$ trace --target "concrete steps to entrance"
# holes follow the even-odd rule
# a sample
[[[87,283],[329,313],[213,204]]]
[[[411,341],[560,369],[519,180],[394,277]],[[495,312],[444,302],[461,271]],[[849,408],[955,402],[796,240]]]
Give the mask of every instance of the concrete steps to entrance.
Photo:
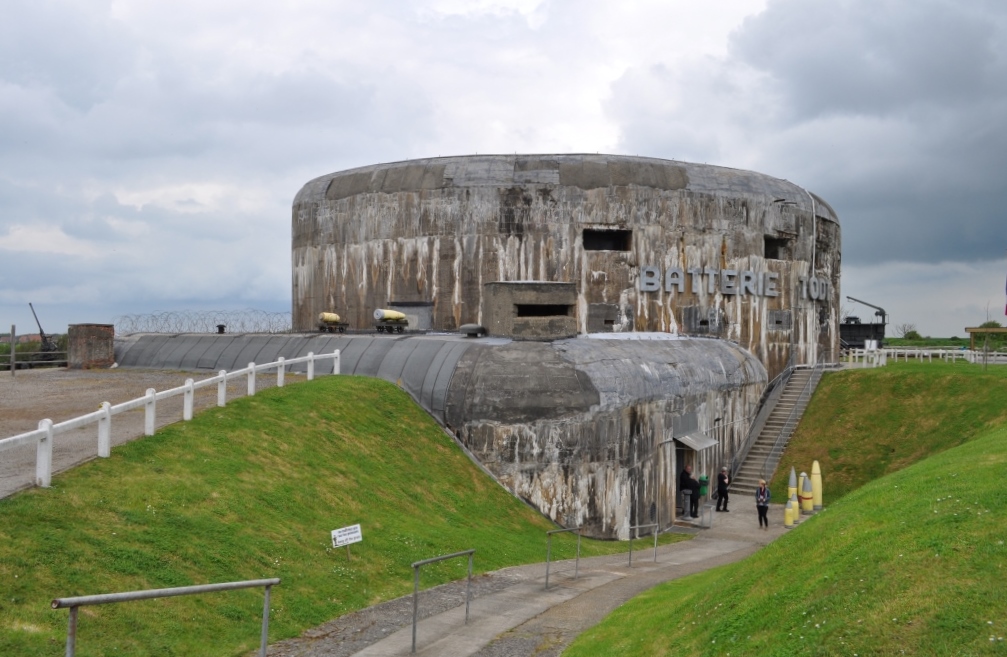
[[[761,478],[769,479],[775,470],[783,450],[797,426],[821,376],[820,369],[798,369],[792,373],[760,433],[749,449],[744,462],[735,474],[730,489],[731,496],[753,496]]]

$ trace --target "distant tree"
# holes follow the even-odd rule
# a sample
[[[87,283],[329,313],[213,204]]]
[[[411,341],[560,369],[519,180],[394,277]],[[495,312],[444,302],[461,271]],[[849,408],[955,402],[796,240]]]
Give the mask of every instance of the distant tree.
[[[900,337],[909,339],[918,339],[919,336],[916,325],[912,323],[902,323],[895,326],[895,330]],[[910,333],[916,333],[917,337],[915,338],[911,338],[908,334]]]
[[[902,337],[909,340],[920,340],[924,337],[914,328],[905,331],[902,335]]]
[[[983,337],[983,351],[998,350],[1002,348],[1007,338],[1004,334],[985,334]],[[980,324],[980,328],[1002,328],[1002,324],[998,321],[994,320],[988,320]]]

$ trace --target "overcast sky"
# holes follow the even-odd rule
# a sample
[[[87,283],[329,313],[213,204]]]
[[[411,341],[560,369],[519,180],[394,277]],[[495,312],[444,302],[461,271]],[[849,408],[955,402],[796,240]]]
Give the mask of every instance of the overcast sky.
[[[915,323],[923,334],[952,336],[989,318],[1004,321],[1007,235],[1007,6],[1003,0],[605,0],[325,0],[276,3],[251,0],[94,1],[5,0],[0,32],[0,332],[17,323],[19,333],[36,330],[27,303],[32,300],[47,331],[64,331],[68,323],[111,323],[117,315],[180,309],[290,309],[290,204],[299,187],[312,177],[355,166],[412,158],[475,153],[596,152],[652,156],[751,169],[792,181],[818,193],[836,209],[843,226],[843,293],[887,308],[893,323]],[[865,318],[872,310],[844,303]]]

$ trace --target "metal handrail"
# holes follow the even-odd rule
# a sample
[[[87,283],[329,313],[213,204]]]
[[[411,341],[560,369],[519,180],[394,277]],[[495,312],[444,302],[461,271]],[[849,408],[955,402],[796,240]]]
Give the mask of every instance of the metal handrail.
[[[546,531],[547,541],[547,553],[545,583],[545,589],[548,590],[549,586],[550,567],[551,559],[551,539],[553,534],[575,531],[577,532],[577,548],[575,562],[575,570],[574,579],[577,579],[579,572],[579,560],[581,549],[581,533],[582,525],[575,528],[569,528]]]
[[[757,440],[766,421],[776,405],[767,402],[777,389],[781,391],[785,388],[795,368],[792,357],[788,362],[788,366],[768,383],[759,401],[759,410],[752,422],[747,436],[741,447],[732,458],[730,466],[730,474],[732,481],[744,463],[751,448]]]
[[[266,657],[268,633],[268,623],[271,587],[281,583],[280,577],[265,579],[230,582],[161,589],[154,589],[53,599],[51,603],[53,609],[70,608],[65,657],[74,657],[75,652],[77,617],[78,607],[85,606],[206,593],[247,588],[264,587],[265,592],[259,656]]]
[[[798,410],[810,397],[824,368],[825,361],[824,357],[820,357],[813,369],[811,375],[803,388],[788,417],[781,428],[774,443],[761,468],[761,478],[768,479],[767,472],[770,460],[780,455],[783,448],[781,444],[793,431],[796,427],[795,416]],[[801,416],[796,416],[798,422]]]
[[[414,562],[412,566],[414,573],[413,613],[412,632],[412,644],[411,653],[416,654],[417,621],[418,611],[418,599],[420,575],[420,568],[424,565],[468,555],[468,574],[466,594],[465,615],[465,624],[468,624],[471,593],[471,585],[473,565],[473,557],[475,549],[467,550]]]
[[[658,532],[659,524],[648,524],[644,525],[632,526],[628,529],[630,530],[629,547],[629,561],[628,566],[632,568],[632,553],[633,541],[632,530],[637,529],[637,539],[640,535],[639,529],[654,528],[653,536],[654,534],[654,562],[657,563],[657,547],[659,531]]]

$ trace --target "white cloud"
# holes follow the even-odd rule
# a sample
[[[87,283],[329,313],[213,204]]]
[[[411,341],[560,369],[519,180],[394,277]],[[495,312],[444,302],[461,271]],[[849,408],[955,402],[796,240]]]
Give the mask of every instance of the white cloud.
[[[0,250],[51,255],[65,255],[89,257],[94,257],[99,252],[93,243],[69,236],[58,226],[35,224],[31,225],[14,225],[9,227],[7,235],[0,235]]]
[[[844,263],[854,282],[868,263],[927,261],[936,270],[1000,257],[1004,192],[1000,179],[1007,164],[1007,37],[1007,12],[994,0],[954,3],[949,0],[720,0],[714,4],[682,0],[442,0],[408,1],[297,0],[289,3],[111,0],[10,0],[0,30],[0,319],[25,313],[28,299],[59,304],[49,321],[109,321],[114,314],[191,306],[289,308],[290,201],[304,181],[331,171],[384,161],[475,152],[616,152],[693,160],[753,169],[791,179],[821,194],[839,211],[844,231]],[[962,292],[933,284],[916,294],[910,281],[897,291],[904,299]]]

